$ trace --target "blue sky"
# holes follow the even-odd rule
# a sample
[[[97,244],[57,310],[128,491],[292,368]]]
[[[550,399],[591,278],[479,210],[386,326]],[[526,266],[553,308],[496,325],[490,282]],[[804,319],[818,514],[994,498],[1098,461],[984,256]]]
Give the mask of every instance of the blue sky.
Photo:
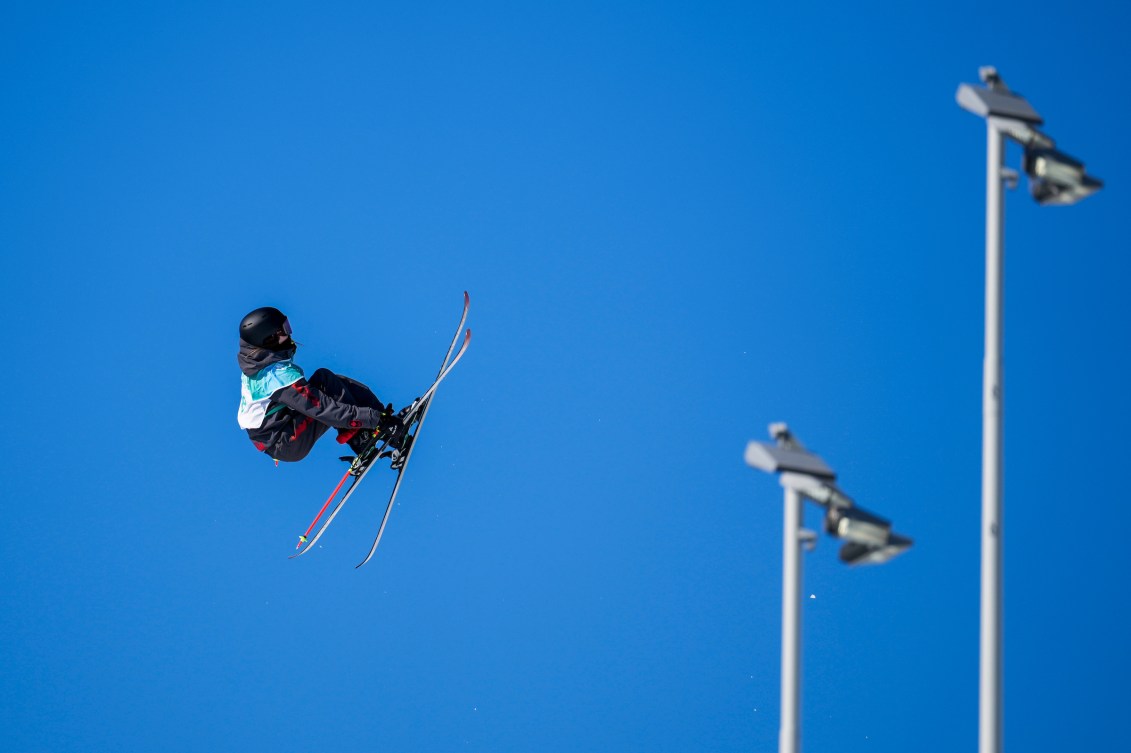
[[[827,537],[805,559],[802,743],[808,751],[954,751],[976,747],[985,126],[954,103],[954,90],[990,63],[1045,116],[1049,133],[1107,183],[1100,195],[1072,208],[1039,208],[1020,190],[1008,195],[1006,232],[1005,737],[1007,749],[1117,749],[1130,662],[1122,537],[1131,516],[1119,493],[1128,450],[1126,205],[1127,11],[1114,5],[823,3],[289,4],[43,4],[5,9],[0,27],[0,314],[9,368],[0,480],[5,537],[0,718],[9,750],[747,751],[777,748],[780,627],[780,487],[742,464],[743,446],[782,420],[838,470],[844,489],[916,540],[910,553],[879,569],[845,569]],[[456,322],[463,289],[471,292],[472,349],[439,393],[380,551],[368,567],[353,571],[375,533],[393,474],[374,472],[309,557],[286,557],[341,473],[330,439],[302,463],[274,468],[237,427],[236,323],[252,307],[275,304],[291,315],[306,370],[324,366],[360,379],[398,406],[428,385]]]

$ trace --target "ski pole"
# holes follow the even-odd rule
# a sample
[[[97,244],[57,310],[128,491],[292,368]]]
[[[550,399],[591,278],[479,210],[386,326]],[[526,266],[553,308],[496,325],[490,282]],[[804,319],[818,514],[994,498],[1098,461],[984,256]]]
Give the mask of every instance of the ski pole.
[[[304,534],[300,535],[298,543],[296,545],[296,550],[300,549],[307,541],[309,535],[331,502],[336,496],[346,480],[349,476],[352,469],[352,464],[351,469],[347,470],[330,496],[326,501]]]

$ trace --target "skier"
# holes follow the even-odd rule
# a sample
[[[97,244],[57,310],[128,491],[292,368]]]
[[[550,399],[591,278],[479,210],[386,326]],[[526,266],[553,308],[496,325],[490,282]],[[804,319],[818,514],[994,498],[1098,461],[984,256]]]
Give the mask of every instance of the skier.
[[[305,458],[317,440],[331,428],[337,429],[337,442],[348,445],[358,456],[377,439],[392,433],[402,434],[403,423],[390,406],[383,404],[369,388],[357,381],[320,367],[307,378],[293,359],[297,348],[287,316],[274,307],[262,307],[250,312],[241,320],[238,363],[242,372],[238,421],[257,448],[277,461],[294,462]]]

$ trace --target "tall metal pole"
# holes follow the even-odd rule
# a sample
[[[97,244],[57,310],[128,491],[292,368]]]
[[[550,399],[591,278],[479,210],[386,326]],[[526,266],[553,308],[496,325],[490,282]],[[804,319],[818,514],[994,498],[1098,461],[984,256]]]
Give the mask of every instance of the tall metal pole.
[[[801,538],[800,533],[802,509],[802,498],[796,490],[786,488],[784,498],[783,531],[782,634],[781,687],[781,724],[779,738],[779,753],[798,753],[799,749],[800,645]]]
[[[983,441],[980,659],[979,714],[979,753],[1001,753],[1002,749],[1002,537],[1002,426],[1003,410],[1002,356],[1003,232],[1004,219],[1003,182],[1004,136],[990,118],[987,122],[986,276],[985,309],[985,350],[983,392]]]

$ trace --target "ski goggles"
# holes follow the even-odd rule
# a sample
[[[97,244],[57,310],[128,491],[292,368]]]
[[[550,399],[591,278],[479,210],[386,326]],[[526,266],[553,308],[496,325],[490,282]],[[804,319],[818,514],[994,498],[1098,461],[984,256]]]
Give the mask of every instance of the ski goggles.
[[[291,336],[293,333],[291,326],[289,323],[289,319],[285,318],[282,323],[281,329],[286,335]]]

